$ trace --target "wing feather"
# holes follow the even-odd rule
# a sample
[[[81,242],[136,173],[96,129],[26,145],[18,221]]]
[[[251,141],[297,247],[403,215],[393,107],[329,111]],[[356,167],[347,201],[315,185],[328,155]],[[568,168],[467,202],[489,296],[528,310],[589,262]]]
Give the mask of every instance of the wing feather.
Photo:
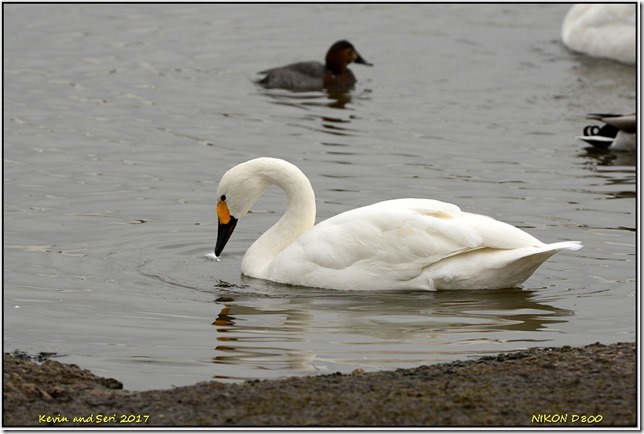
[[[450,257],[480,249],[512,249],[522,247],[544,245],[540,241],[518,228],[485,216],[462,212],[457,206],[433,200],[415,199],[401,199],[378,203],[339,214],[315,226],[277,256],[271,266],[273,280],[280,281],[279,273],[290,276],[301,276],[302,282],[309,285],[317,280],[327,282],[334,280],[339,288],[354,285],[356,276],[363,280],[385,275],[396,281],[406,281],[418,278],[426,268]]]

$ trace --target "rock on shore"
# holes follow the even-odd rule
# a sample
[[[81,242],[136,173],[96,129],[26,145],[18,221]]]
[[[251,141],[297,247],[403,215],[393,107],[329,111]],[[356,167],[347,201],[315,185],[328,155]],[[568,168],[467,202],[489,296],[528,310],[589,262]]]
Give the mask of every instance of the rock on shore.
[[[5,353],[3,359],[3,423],[4,427],[37,426],[145,427],[150,426],[330,426],[526,426],[537,427],[560,426],[637,426],[636,346],[633,342],[608,345],[595,344],[579,348],[538,348],[470,361],[449,363],[383,372],[363,373],[358,369],[349,375],[337,374],[229,384],[205,382],[186,387],[138,392],[125,391],[117,380],[98,377],[76,366],[47,360],[41,364]]]

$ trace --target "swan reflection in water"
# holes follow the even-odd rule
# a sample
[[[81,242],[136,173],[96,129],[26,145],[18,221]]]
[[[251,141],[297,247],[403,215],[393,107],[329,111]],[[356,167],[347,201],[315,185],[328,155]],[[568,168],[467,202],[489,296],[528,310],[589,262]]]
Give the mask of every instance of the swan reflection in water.
[[[295,287],[244,277],[245,287],[226,287],[215,301],[219,310],[212,324],[216,332],[213,363],[219,366],[214,378],[245,380],[257,378],[320,374],[338,371],[349,372],[358,367],[374,370],[414,366],[531,347],[550,340],[546,334],[553,324],[566,322],[574,312],[534,300],[537,292],[523,289],[452,291],[340,291]],[[238,375],[242,372],[256,372],[254,377]]]

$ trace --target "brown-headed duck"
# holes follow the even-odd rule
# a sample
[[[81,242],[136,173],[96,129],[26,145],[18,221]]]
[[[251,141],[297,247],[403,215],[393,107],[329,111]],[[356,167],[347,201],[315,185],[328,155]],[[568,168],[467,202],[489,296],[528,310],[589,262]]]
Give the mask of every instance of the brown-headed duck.
[[[603,122],[604,126],[590,125],[585,127],[583,131],[584,135],[576,137],[596,147],[617,151],[636,152],[636,137],[637,121],[635,113],[629,114],[616,114],[598,113],[596,114],[589,114],[587,118]]]
[[[371,66],[357,51],[351,43],[343,39],[333,44],[327,52],[324,64],[317,61],[299,62],[262,71],[258,73],[267,75],[256,83],[268,88],[278,88],[296,91],[306,91],[327,89],[332,90],[347,90],[352,88],[357,81],[354,75],[347,65],[353,62],[359,64]]]

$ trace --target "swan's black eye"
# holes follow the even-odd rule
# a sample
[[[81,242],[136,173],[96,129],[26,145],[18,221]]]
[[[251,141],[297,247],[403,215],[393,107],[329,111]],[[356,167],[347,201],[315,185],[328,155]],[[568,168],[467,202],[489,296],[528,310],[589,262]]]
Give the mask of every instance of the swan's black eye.
[[[226,195],[222,195],[220,199],[221,201],[225,201],[226,199]]]

